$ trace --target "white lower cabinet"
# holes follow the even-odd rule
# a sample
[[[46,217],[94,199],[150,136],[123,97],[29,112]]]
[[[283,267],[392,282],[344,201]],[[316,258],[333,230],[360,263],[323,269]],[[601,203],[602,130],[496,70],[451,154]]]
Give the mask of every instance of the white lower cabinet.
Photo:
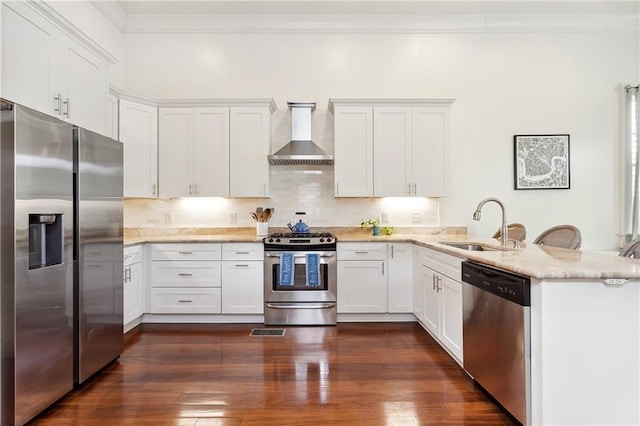
[[[387,245],[383,243],[338,243],[337,250],[337,313],[387,313]]]
[[[413,272],[412,268],[413,244],[409,243],[388,243],[388,294],[387,296],[389,313],[411,313],[412,309],[413,293],[412,295]]]
[[[222,314],[263,314],[264,303],[263,300],[263,261],[223,261],[222,278],[223,282],[222,295]]]
[[[142,261],[143,245],[125,247],[123,251],[124,256],[123,261],[123,323],[126,331],[127,325],[141,317],[144,312],[144,281],[142,265]]]
[[[387,309],[387,289],[385,271],[386,260],[342,261],[338,260],[337,275],[337,313],[384,313]]]
[[[421,310],[414,302],[414,312],[424,328],[461,364],[463,360],[463,344],[462,337],[463,315],[462,309],[463,305],[461,275],[461,265],[462,259],[429,249],[423,248],[419,251],[420,275],[414,283],[414,296],[423,296]]]
[[[263,267],[263,243],[230,243],[223,245],[222,256],[222,314],[263,314],[264,310]]]
[[[409,243],[357,243],[339,243],[337,250],[337,308],[339,313],[411,313],[413,304],[412,281],[413,244]]]
[[[180,244],[153,244],[151,248],[150,285],[150,313],[155,314],[221,314],[221,243],[200,243]]]

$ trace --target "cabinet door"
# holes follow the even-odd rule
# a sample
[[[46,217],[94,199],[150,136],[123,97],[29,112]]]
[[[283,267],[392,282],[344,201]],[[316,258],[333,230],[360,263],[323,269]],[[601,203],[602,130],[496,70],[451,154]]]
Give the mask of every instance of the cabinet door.
[[[144,289],[141,277],[141,263],[136,263],[124,268],[123,297],[123,321],[124,325],[142,316],[144,303]]]
[[[57,30],[54,25],[24,3],[20,2],[13,2],[9,4],[5,2],[2,7],[2,98],[15,102],[47,114],[54,114],[54,98],[57,94],[57,89],[54,84],[54,69],[53,69]]]
[[[338,261],[337,268],[337,309],[338,313],[382,313],[386,312],[387,303],[386,266],[386,261]]]
[[[62,96],[62,118],[67,121],[98,133],[105,134],[106,100],[107,89],[106,82],[106,64],[101,60],[77,42],[65,36],[61,36],[60,41],[58,55],[56,55],[56,69],[58,73],[58,86]]]
[[[211,197],[215,196],[222,197],[229,197],[229,108],[195,108],[194,117],[193,156],[192,160],[194,195],[199,196]]]
[[[230,109],[230,197],[269,197],[269,172],[267,156],[270,148],[271,124],[271,115],[268,108],[252,107],[235,107]]]
[[[412,144],[411,167],[415,187],[414,195],[433,197],[446,195],[446,191],[448,151],[448,108],[423,107],[413,109],[412,128]]]
[[[432,333],[436,337],[438,336],[440,321],[440,296],[438,292],[438,274],[431,269],[423,265],[422,270],[423,293],[424,298],[423,307],[423,322],[426,329]]]
[[[115,95],[109,94],[107,98],[106,127],[105,125],[106,131],[105,135],[115,140],[119,140],[118,110],[119,108],[118,99]]]
[[[422,255],[422,248],[414,245],[413,274],[413,314],[419,321],[423,321],[424,290],[422,267],[421,261]]]
[[[410,163],[411,123],[411,107],[374,107],[374,196],[407,196],[412,194],[413,188],[413,182],[411,178]]]
[[[159,196],[164,198],[184,197],[194,195],[193,181],[191,171],[191,160],[193,156],[193,108],[159,108],[158,115],[159,132],[158,137],[158,148],[159,164],[158,168]]]
[[[263,267],[263,262],[259,261],[224,261],[222,268],[222,314],[263,314],[264,310]]]
[[[369,107],[334,107],[334,169],[335,197],[373,197],[373,109]]]
[[[440,339],[446,348],[462,362],[463,356],[463,315],[462,284],[446,276],[442,275],[439,289],[442,305],[442,311],[440,333]]]
[[[409,243],[401,243],[397,244],[389,244],[389,260],[388,283],[388,313],[411,313],[413,309],[413,271],[412,267],[413,253],[413,245]]]
[[[119,103],[120,140],[124,146],[124,197],[140,197],[153,198],[157,197],[157,171],[158,125],[157,108],[122,99]]]

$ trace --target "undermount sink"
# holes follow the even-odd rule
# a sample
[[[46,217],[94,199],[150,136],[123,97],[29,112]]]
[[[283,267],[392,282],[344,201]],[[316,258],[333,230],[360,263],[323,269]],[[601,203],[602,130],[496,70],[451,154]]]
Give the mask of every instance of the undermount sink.
[[[439,242],[441,244],[461,249],[471,251],[494,251],[503,250],[503,248],[496,247],[483,244],[479,243],[469,242]]]

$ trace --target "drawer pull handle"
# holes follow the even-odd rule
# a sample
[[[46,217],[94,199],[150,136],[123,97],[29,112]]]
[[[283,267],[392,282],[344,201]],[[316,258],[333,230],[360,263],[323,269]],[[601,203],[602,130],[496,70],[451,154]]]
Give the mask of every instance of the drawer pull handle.
[[[188,276],[192,276],[194,274],[190,273],[179,273],[178,276],[184,276],[184,277]]]
[[[192,300],[185,299],[181,299],[177,301],[180,303],[192,303]]]
[[[235,267],[249,267],[249,265],[247,264],[236,264]]]
[[[235,253],[240,255],[241,254],[248,254],[251,252],[245,251],[236,251]]]
[[[178,254],[186,255],[190,255],[194,253],[191,251],[179,251]]]
[[[367,254],[370,252],[366,251],[356,251],[355,254]]]

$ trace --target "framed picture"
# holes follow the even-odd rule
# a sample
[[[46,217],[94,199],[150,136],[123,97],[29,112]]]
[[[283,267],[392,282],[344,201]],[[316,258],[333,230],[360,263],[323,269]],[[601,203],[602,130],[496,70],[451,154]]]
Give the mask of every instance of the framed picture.
[[[559,134],[555,135],[514,135],[514,171],[515,189],[570,189],[570,166],[569,143],[569,134]]]

